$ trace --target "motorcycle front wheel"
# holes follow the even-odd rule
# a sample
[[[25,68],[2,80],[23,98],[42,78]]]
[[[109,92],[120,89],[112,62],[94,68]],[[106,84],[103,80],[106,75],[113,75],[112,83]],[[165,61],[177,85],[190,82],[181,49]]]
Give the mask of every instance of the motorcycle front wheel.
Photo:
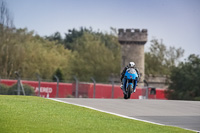
[[[124,94],[124,99],[129,99],[131,95],[131,90],[132,86],[130,84],[127,89],[126,94]]]
[[[132,85],[129,85],[128,87],[128,91],[127,96],[128,94],[128,100],[130,98],[131,94]]]

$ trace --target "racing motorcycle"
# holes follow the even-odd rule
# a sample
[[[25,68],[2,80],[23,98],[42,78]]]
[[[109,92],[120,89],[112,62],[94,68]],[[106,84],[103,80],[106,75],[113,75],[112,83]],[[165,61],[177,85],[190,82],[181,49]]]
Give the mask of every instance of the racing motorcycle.
[[[135,69],[133,68],[128,68],[126,71],[124,78],[125,82],[124,80],[125,85],[124,83],[125,89],[126,94],[125,92],[124,95],[124,99],[128,99],[130,98],[132,93],[136,91],[136,89],[135,91],[137,85],[138,75]]]

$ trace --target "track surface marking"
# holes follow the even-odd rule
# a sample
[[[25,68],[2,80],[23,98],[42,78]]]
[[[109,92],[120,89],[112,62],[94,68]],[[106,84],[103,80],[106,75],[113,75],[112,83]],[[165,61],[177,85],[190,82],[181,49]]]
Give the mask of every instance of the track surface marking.
[[[131,99],[127,100],[121,99],[98,99],[68,98],[55,98],[54,100],[68,103],[86,107],[89,108],[116,115],[123,117],[125,117],[143,121],[161,125],[167,125],[179,127],[186,129],[193,130],[199,133],[200,129],[200,102],[196,101],[184,101],[162,100],[135,100]]]

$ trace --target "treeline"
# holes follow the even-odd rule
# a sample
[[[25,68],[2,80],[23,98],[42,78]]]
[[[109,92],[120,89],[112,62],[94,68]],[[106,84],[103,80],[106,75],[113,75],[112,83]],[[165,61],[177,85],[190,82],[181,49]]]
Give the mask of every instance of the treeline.
[[[120,73],[121,50],[120,47],[116,33],[114,31],[108,34],[109,33],[96,32],[92,30],[92,28],[89,29],[85,28],[80,28],[80,30],[73,29],[68,31],[68,33],[65,33],[65,38],[62,39],[62,38],[59,32],[57,32],[54,34],[45,38],[50,41],[55,41],[58,43],[62,44],[65,48],[66,49],[70,50],[72,54],[71,63],[70,61],[71,67],[70,72],[75,75],[80,79],[83,81],[90,80],[91,77],[95,78],[96,80],[101,82],[104,81],[108,81],[108,78],[112,75],[119,75]]]
[[[14,77],[14,72],[17,71],[19,72],[22,78],[29,79],[36,79],[36,73],[40,75],[44,79],[51,79],[57,70],[60,70],[63,76],[63,80],[68,79],[73,76],[77,76],[80,80],[85,81],[89,81],[90,77],[94,77],[99,82],[107,81],[109,76],[112,74],[116,75],[117,73],[119,76],[120,68],[120,61],[121,57],[120,52],[120,46],[115,35],[111,34],[105,34],[98,32],[81,28],[79,31],[74,29],[70,32],[65,34],[66,36],[63,40],[58,32],[53,35],[48,37],[41,37],[38,35],[34,35],[34,32],[30,32],[26,29],[21,29],[9,28],[1,25],[0,38],[0,47],[1,51],[0,56],[0,71],[1,69],[0,75],[7,78]]]
[[[17,71],[19,72],[22,78],[31,78],[35,79],[36,75],[36,73],[42,76],[42,78],[47,79],[45,78],[50,78],[57,68],[61,68],[64,71],[68,71],[69,60],[70,56],[70,51],[65,49],[62,45],[55,45],[54,42],[51,42],[37,35],[32,35],[35,33],[31,32],[28,32],[27,29],[19,29],[3,27],[3,32],[1,29],[0,36],[0,50],[1,48],[0,57],[1,55],[0,62],[0,73],[2,77],[8,78],[15,77],[14,72]]]

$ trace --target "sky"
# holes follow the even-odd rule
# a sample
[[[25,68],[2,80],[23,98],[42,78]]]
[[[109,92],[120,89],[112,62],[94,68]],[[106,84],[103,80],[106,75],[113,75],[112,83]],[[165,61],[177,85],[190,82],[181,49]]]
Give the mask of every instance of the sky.
[[[176,48],[180,47],[185,50],[183,59],[187,58],[191,54],[200,55],[200,0],[6,0],[7,6],[14,21],[15,28],[26,28],[30,31],[34,30],[36,34],[38,34],[41,36],[48,36],[58,31],[64,36],[64,33],[68,33],[69,29],[84,27],[88,28],[92,26],[92,30],[99,31],[110,33],[110,26],[117,29],[121,28],[125,29],[129,28],[134,29],[148,29],[148,41],[145,45],[145,51],[148,51],[151,43],[150,41],[155,38],[162,41],[168,47],[173,46]]]

